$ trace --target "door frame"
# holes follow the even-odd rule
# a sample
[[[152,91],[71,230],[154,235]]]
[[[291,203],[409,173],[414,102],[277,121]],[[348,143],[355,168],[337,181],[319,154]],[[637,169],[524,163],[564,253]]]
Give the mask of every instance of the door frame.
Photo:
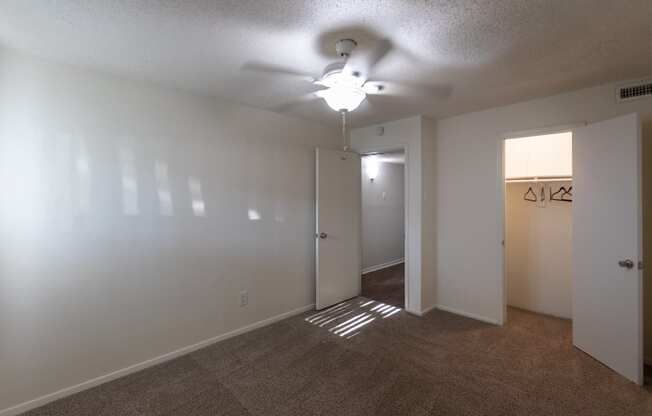
[[[409,206],[409,177],[408,173],[409,159],[408,145],[389,145],[385,146],[369,147],[359,151],[361,157],[377,154],[404,151],[405,161],[403,166],[404,176],[404,242],[404,310],[414,314],[421,315],[409,309],[410,301],[410,292],[409,288],[413,286],[418,287],[418,282],[410,282],[414,277],[411,272],[409,258],[410,225]],[[361,262],[360,279],[362,279],[362,260]],[[361,219],[363,214],[361,203],[360,211]],[[361,220],[361,231],[363,226]],[[360,173],[364,176],[364,171]]]
[[[504,245],[506,234],[506,205],[505,200],[506,196],[505,169],[505,140],[519,138],[534,136],[569,132],[573,133],[575,129],[586,126],[588,122],[579,122],[577,123],[546,127],[534,129],[508,132],[501,134],[497,139],[497,157],[499,169],[498,187],[497,192],[499,196],[498,201],[499,224],[500,234],[498,241],[500,264],[499,263],[501,277],[498,282],[499,305],[497,324],[502,326],[506,323],[507,317],[507,282],[505,266],[505,245]]]

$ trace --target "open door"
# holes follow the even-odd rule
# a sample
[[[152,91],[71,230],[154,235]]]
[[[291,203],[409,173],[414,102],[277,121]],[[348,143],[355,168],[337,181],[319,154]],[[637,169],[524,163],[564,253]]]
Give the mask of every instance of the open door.
[[[332,150],[316,149],[316,309],[322,309],[360,294],[361,254],[361,226],[360,222],[361,208],[361,163],[359,155],[355,153]]]
[[[639,384],[643,382],[642,329],[642,277],[638,266],[641,252],[640,167],[640,123],[637,115],[633,114],[589,125],[575,130],[573,138],[573,339],[574,345],[632,381]]]

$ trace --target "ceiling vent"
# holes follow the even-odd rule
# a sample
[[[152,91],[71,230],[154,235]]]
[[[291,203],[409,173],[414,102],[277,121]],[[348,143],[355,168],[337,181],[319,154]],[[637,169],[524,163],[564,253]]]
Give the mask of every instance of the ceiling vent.
[[[630,84],[618,87],[617,90],[617,98],[619,102],[648,97],[652,97],[652,80],[647,80],[634,84]]]

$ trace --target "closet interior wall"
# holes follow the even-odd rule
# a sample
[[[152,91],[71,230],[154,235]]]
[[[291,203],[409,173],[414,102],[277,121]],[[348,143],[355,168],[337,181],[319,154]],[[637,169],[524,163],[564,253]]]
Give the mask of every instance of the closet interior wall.
[[[573,184],[570,180],[556,182],[506,182],[505,259],[505,269],[507,285],[507,304],[516,307],[536,312],[570,319],[572,315],[572,282],[571,278],[572,268],[572,202],[550,201],[550,195],[563,187],[567,189]],[[537,202],[525,200],[524,196],[531,187],[537,197]],[[545,200],[541,202],[541,187],[543,187]]]

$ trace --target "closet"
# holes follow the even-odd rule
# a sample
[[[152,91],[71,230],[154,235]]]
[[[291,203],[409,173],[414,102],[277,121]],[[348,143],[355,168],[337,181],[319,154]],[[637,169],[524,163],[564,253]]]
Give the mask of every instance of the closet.
[[[562,132],[553,134],[505,139],[505,261],[506,305],[539,313],[572,319],[572,202],[573,198],[572,165],[572,132]]]

